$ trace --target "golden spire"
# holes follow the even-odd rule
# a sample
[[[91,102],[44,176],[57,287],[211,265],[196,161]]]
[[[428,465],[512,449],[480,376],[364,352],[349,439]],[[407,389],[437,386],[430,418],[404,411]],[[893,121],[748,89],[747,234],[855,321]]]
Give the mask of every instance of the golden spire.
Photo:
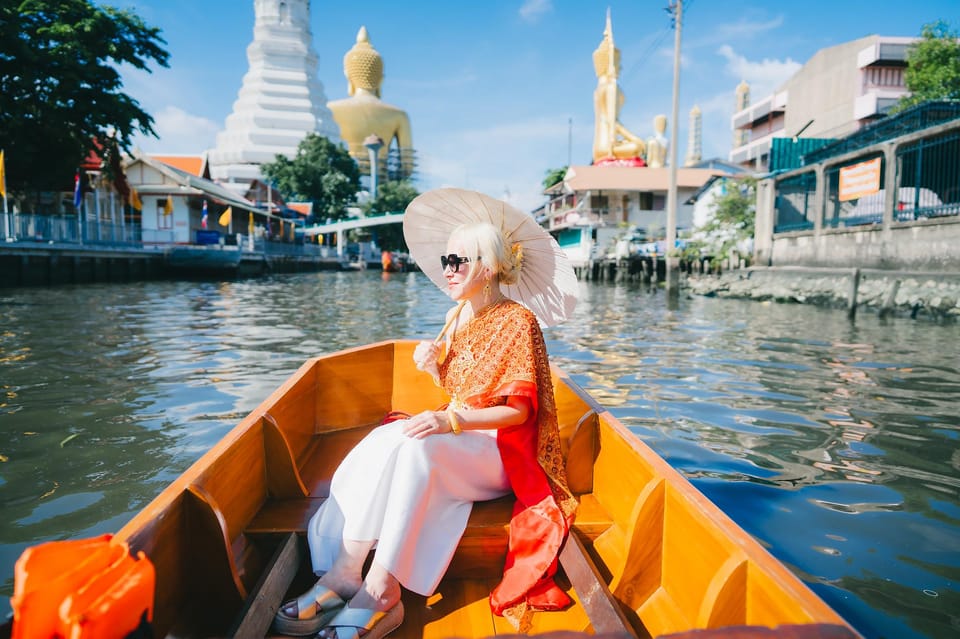
[[[741,80],[741,83],[737,86],[735,91],[736,99],[736,106],[737,110],[742,110],[748,107],[750,102],[750,89],[749,85],[745,80]]]
[[[619,71],[620,59],[620,51],[615,46],[613,37],[610,10],[608,7],[605,28],[603,34],[603,39],[593,54],[593,59],[596,73],[598,77],[604,76],[613,77],[617,77]]]
[[[357,89],[364,89],[380,97],[380,89],[384,74],[382,57],[370,44],[368,34],[365,26],[361,26],[356,38],[356,44],[344,55],[344,72],[348,82],[348,94],[352,97]]]

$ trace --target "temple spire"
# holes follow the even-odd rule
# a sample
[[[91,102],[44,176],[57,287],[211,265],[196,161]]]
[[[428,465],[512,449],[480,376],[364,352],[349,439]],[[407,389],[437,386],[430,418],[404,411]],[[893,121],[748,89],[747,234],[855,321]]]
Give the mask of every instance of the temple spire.
[[[217,135],[216,145],[209,155],[211,175],[236,191],[243,192],[252,180],[261,178],[260,165],[274,160],[278,153],[293,158],[299,144],[309,133],[318,133],[336,142],[340,141],[339,130],[327,105],[327,99],[317,73],[318,59],[313,47],[310,25],[310,0],[254,0],[255,18],[253,40],[247,49],[248,69],[230,115],[226,119],[224,130]]]

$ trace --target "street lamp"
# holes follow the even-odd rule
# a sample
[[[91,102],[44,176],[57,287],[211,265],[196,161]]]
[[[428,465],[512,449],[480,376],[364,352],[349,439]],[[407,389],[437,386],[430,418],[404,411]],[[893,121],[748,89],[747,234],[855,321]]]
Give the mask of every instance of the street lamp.
[[[371,134],[365,138],[363,143],[370,153],[371,199],[376,199],[377,193],[377,179],[378,169],[377,156],[379,151],[383,146],[383,140],[375,134]]]

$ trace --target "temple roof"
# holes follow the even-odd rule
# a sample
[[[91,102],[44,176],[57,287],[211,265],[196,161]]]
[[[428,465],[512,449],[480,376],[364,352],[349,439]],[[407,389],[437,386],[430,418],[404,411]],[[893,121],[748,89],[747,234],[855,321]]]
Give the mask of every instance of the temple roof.
[[[192,175],[209,179],[210,178],[205,155],[167,155],[149,154],[150,157]]]

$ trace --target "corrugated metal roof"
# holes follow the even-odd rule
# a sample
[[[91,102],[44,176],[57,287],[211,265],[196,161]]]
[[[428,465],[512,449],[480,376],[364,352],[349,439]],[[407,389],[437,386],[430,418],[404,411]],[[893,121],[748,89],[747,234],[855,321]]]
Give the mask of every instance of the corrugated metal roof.
[[[795,140],[791,138],[773,138],[769,155],[769,168],[770,172],[798,168],[804,165],[802,156],[835,141],[831,138],[799,138]]]

